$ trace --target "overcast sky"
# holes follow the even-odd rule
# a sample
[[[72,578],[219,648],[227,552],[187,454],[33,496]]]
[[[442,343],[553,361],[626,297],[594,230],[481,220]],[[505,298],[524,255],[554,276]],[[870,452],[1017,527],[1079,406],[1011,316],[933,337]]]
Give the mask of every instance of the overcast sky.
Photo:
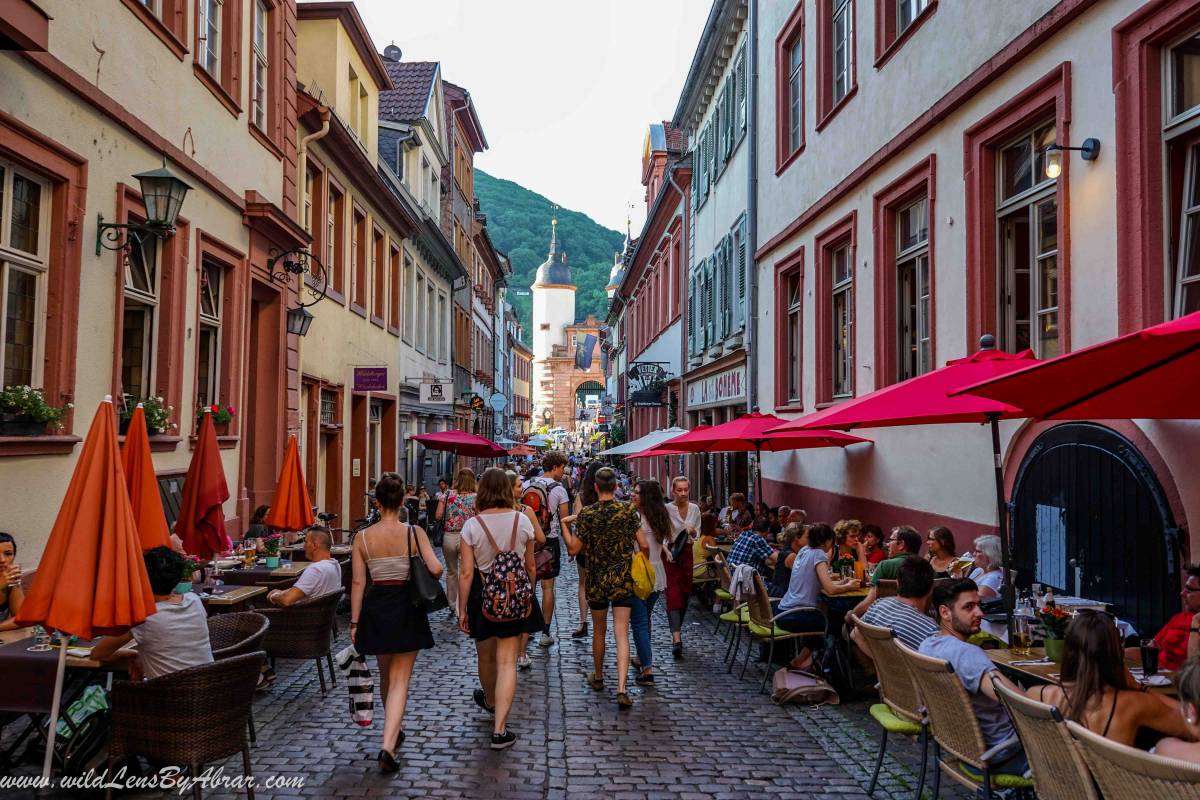
[[[423,3],[391,0],[355,0],[379,51],[394,41],[402,50],[404,60],[441,61],[444,78],[470,90],[490,148],[476,157],[476,164],[491,175],[513,180],[570,209],[581,211],[610,228],[623,231],[627,206],[631,202],[634,233],[640,229],[645,213],[640,174],[643,142],[649,123],[672,117],[710,5],[709,0],[441,0]]]

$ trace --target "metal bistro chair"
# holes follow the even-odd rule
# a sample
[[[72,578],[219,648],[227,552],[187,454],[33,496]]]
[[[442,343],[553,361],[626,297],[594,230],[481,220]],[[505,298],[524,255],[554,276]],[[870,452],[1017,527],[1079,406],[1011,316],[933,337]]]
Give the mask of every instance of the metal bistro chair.
[[[764,689],[770,676],[775,643],[787,641],[793,645],[793,656],[795,642],[804,639],[818,639],[823,647],[829,631],[827,621],[820,631],[791,632],[777,626],[776,621],[802,611],[818,611],[825,620],[824,612],[812,607],[796,607],[773,615],[769,595],[761,575],[754,573],[754,592],[748,601],[749,620],[746,626],[749,636],[746,653],[739,678],[743,677],[749,661],[751,644],[755,641],[768,643],[768,651],[760,692]],[[818,647],[813,647],[813,657],[816,662]]]
[[[1176,759],[1154,755],[1106,739],[1069,720],[1066,726],[1081,750],[1084,758],[1105,800],[1200,800],[1200,766]]]
[[[717,553],[713,560],[716,569],[718,586],[713,593],[723,609],[728,605],[732,605],[733,601],[732,588],[732,577],[724,557],[721,553]],[[719,633],[722,621],[722,616],[718,613],[714,633]]]
[[[258,651],[183,670],[145,681],[115,681],[112,691],[112,729],[108,760],[110,775],[117,761],[137,755],[165,764],[189,766],[193,776],[199,775],[202,765],[220,762],[241,751],[245,777],[252,778],[247,732],[247,722],[256,682],[266,655]],[[193,798],[201,798],[201,783],[193,783]],[[254,800],[253,783],[246,786],[248,798]],[[112,784],[106,787],[106,799],[112,800]]]
[[[270,625],[263,643],[264,649],[274,664],[276,658],[293,659],[313,659],[316,663],[322,694],[328,692],[321,660],[325,658],[330,674],[330,682],[336,687],[336,682],[331,653],[333,622],[336,607],[343,594],[343,590],[339,590],[301,601],[289,607],[259,609],[258,613],[268,618]]]
[[[267,618],[261,614],[253,612],[237,612],[209,617],[207,621],[211,646],[214,660],[222,660],[262,650],[262,643],[270,624]],[[248,718],[248,730],[250,743],[253,747],[257,742],[252,706]]]
[[[993,674],[993,686],[1005,706],[1022,742],[1032,773],[1034,785],[1040,800],[1100,800],[1082,753],[1072,738],[1059,709],[1055,706],[1036,701],[1020,693],[1014,692],[995,679]]]
[[[949,662],[920,654],[906,647],[897,645],[898,649],[914,680],[925,707],[934,741],[935,770],[933,794],[936,799],[939,795],[941,773],[974,792],[982,785],[986,800],[993,798],[993,788],[1033,789],[1032,781],[1022,776],[1005,773],[991,774],[992,767],[1003,760],[1020,741],[1015,736],[990,748],[986,744],[969,696]],[[981,779],[963,769],[963,764],[981,773]],[[953,758],[943,758],[943,750]]]
[[[865,623],[851,612],[847,616],[848,623],[858,630],[862,641],[875,667],[878,680],[881,703],[872,705],[869,710],[872,717],[881,725],[882,731],[878,753],[868,792],[873,796],[887,745],[889,733],[918,737],[921,753],[921,765],[915,798],[920,799],[926,779],[928,748],[928,719],[916,684],[901,653],[893,631],[887,628]]]

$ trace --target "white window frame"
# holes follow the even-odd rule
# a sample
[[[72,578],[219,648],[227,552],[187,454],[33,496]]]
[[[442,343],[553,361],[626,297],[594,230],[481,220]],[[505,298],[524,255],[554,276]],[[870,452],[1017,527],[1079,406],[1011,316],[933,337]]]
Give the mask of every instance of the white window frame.
[[[789,146],[788,155],[796,152],[801,146],[803,132],[802,128],[803,110],[801,103],[803,92],[802,80],[804,65],[803,48],[804,44],[802,35],[798,35],[788,51],[789,63],[788,94],[788,140]]]
[[[439,346],[439,329],[436,317],[437,310],[436,305],[436,285],[427,275],[426,279],[423,316],[427,324],[426,356],[432,360],[436,360]]]
[[[910,27],[929,5],[929,0],[895,0],[896,4],[895,33],[896,39]]]
[[[923,195],[898,209],[895,215],[895,223],[896,315],[897,369],[896,380],[901,381],[923,374],[932,368],[932,349],[931,342],[932,322],[930,318],[931,300],[928,196]],[[922,205],[925,218],[924,236],[905,248],[903,220],[905,212],[913,210]]]
[[[269,82],[269,47],[267,22],[269,18],[270,10],[262,0],[253,0],[251,40],[252,44],[251,89],[250,120],[260,130],[266,132],[268,119]]]
[[[786,314],[785,354],[786,364],[785,374],[787,394],[789,403],[798,404],[802,402],[803,384],[801,343],[803,334],[803,275],[801,270],[797,269],[785,275],[784,289],[789,292]],[[794,280],[794,292],[792,285]]]
[[[223,10],[224,0],[200,0],[198,7],[198,23],[200,54],[200,64],[207,73],[219,81],[221,77],[221,47],[224,34],[223,25]]]
[[[1193,244],[1200,235],[1200,204],[1189,204],[1189,198],[1200,197],[1200,139],[1196,136],[1200,128],[1200,103],[1175,114],[1173,107],[1174,96],[1176,91],[1174,61],[1175,53],[1180,46],[1200,36],[1200,29],[1194,29],[1174,41],[1163,53],[1163,141],[1164,153],[1169,154],[1173,146],[1184,146],[1182,191],[1177,218],[1170,220],[1173,226],[1169,233],[1168,258],[1164,259],[1164,268],[1168,273],[1164,281],[1165,307],[1174,318],[1185,314],[1185,290],[1200,281],[1200,268],[1194,276],[1186,276],[1188,254],[1195,247],[1200,247],[1200,243]],[[1168,157],[1164,157],[1164,194],[1162,200],[1166,218],[1170,219],[1173,199],[1170,194],[1172,183],[1170,171],[1179,167]]]
[[[416,312],[418,316],[417,325],[415,347],[418,352],[423,354],[427,353],[428,343],[427,312],[421,301],[425,295],[425,283],[426,279],[423,273],[418,270],[416,274],[414,296],[417,306]]]
[[[10,271],[17,270],[35,277],[35,321],[30,386],[42,387],[47,309],[47,278],[49,266],[49,228],[52,199],[50,182],[8,161],[0,159],[3,176],[0,180],[0,272],[0,384],[3,384],[5,353],[4,340],[8,309],[8,283]],[[12,208],[14,174],[39,185],[38,234],[35,252],[31,253],[16,249],[11,243]]]
[[[831,104],[836,105],[848,95],[852,87],[853,81],[855,55],[854,50],[854,0],[830,0],[832,4],[830,23],[830,58]],[[839,20],[844,23],[844,35],[839,39],[838,34]],[[841,47],[841,56],[839,59],[839,47]],[[842,84],[839,88],[839,80]]]
[[[213,342],[209,355],[209,387],[199,387],[199,363],[197,363],[197,392],[205,391],[205,404],[219,403],[221,351],[223,345],[222,324],[221,315],[223,310],[221,293],[225,279],[224,269],[218,262],[202,261],[199,312],[199,336],[203,336],[206,329],[212,332]],[[205,314],[203,300],[207,278],[207,271],[211,267],[217,274],[217,288],[212,298],[215,315]],[[199,342],[196,351],[199,353]]]
[[[146,361],[143,365],[143,397],[156,395],[155,384],[157,377],[157,345],[159,337],[160,308],[162,273],[162,246],[157,237],[151,237],[147,242],[154,261],[153,287],[149,293],[135,287],[132,282],[132,263],[129,257],[125,255],[125,283],[123,291],[125,302],[121,317],[130,310],[130,301],[146,310],[151,322],[145,326],[144,342],[142,346]],[[122,394],[136,402],[139,398],[125,391],[126,388],[122,382]],[[122,361],[122,380],[125,366]]]
[[[829,250],[830,289],[831,359],[831,383],[832,397],[839,398],[853,396],[853,346],[854,328],[853,283],[854,271],[852,242],[848,240]],[[837,277],[838,257],[842,252],[846,260],[846,277],[839,281]],[[844,309],[845,347],[840,344],[843,338],[839,318],[839,304]]]

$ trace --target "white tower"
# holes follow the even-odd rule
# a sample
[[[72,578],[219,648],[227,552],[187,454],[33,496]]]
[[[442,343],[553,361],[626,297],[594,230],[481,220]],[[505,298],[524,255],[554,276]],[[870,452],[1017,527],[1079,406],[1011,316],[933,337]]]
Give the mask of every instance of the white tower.
[[[547,260],[538,268],[532,287],[532,337],[534,385],[533,389],[534,423],[537,427],[544,423],[543,410],[552,410],[554,389],[546,360],[552,356],[554,345],[565,345],[565,328],[575,322],[575,286],[572,280],[565,253],[559,253],[557,239],[557,220],[551,219],[552,232]]]

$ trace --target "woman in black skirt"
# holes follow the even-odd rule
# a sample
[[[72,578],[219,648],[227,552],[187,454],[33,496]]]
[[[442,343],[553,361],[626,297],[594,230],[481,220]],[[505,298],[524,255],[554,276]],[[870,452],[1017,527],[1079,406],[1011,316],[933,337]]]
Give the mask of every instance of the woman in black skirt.
[[[476,516],[469,519],[462,529],[460,564],[459,618],[460,628],[475,640],[478,658],[478,670],[482,688],[474,691],[475,702],[495,717],[490,747],[495,750],[507,749],[515,742],[515,736],[505,727],[516,688],[517,660],[522,634],[532,634],[542,629],[543,622],[537,601],[532,602],[530,614],[524,619],[506,622],[493,622],[482,614],[482,572],[489,572],[498,553],[511,548],[522,555],[531,584],[535,585],[534,530],[528,518],[514,507],[512,487],[505,470],[490,467],[479,482],[475,502]]]
[[[352,554],[353,579],[351,591],[351,639],[360,654],[377,656],[379,667],[381,695],[385,711],[382,746],[378,755],[379,769],[388,772],[399,770],[394,751],[404,740],[402,725],[411,675],[418,650],[432,648],[434,644],[426,612],[413,604],[409,587],[410,555],[415,549],[435,580],[443,570],[423,528],[400,522],[405,491],[403,481],[395,472],[382,475],[375,489],[382,519],[355,537]],[[372,582],[371,590],[364,592],[369,572]]]

